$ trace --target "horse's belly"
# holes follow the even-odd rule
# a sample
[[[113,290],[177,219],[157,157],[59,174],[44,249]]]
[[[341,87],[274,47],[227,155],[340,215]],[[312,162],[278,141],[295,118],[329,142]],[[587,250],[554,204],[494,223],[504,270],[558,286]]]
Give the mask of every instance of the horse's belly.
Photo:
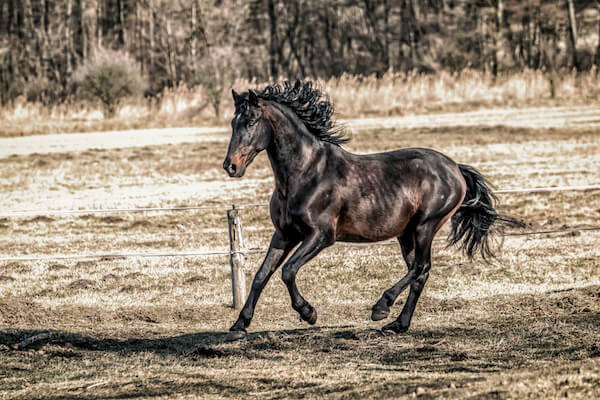
[[[344,242],[363,243],[368,243],[380,241],[388,239],[394,237],[393,235],[389,236],[379,236],[371,235],[367,237],[366,236],[348,233],[342,232],[336,237],[336,241]]]
[[[358,242],[375,242],[397,237],[401,235],[406,227],[410,219],[410,214],[407,212],[396,213],[390,212],[385,215],[362,214],[354,215],[346,215],[338,226],[336,237],[337,241]]]

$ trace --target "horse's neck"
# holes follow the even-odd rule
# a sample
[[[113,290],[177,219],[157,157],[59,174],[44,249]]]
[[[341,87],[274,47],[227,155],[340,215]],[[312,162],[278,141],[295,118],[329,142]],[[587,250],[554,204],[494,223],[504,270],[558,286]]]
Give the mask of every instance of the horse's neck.
[[[293,117],[282,111],[280,111],[284,120],[272,125],[277,128],[273,130],[271,143],[267,150],[268,155],[275,176],[276,184],[279,190],[285,193],[289,187],[290,183],[299,181],[299,177],[304,176],[308,173],[314,173],[314,166],[319,164],[320,158],[323,157],[323,144],[308,131],[297,118]]]

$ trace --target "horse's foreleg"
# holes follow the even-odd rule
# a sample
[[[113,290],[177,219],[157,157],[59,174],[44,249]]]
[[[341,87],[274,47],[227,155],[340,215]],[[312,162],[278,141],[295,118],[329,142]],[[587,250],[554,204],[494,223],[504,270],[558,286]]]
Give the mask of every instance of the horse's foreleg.
[[[316,323],[317,317],[316,310],[303,298],[299,292],[295,282],[297,273],[300,268],[319,253],[323,249],[333,244],[332,235],[325,235],[321,232],[318,232],[303,241],[299,248],[293,254],[283,267],[282,272],[282,279],[286,285],[290,295],[292,306],[299,314],[302,319],[312,325]]]
[[[230,329],[226,339],[228,341],[238,340],[246,337],[246,329],[250,324],[257,301],[263,289],[272,275],[282,263],[291,250],[298,242],[283,240],[275,233],[271,241],[268,251],[260,268],[255,275],[250,292],[244,306],[241,311],[237,320]]]

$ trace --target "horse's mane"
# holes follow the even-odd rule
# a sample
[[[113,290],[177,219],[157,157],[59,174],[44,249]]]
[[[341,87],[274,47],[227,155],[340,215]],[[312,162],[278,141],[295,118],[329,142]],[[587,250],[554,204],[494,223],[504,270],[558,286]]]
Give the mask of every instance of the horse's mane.
[[[292,82],[286,81],[281,85],[277,84],[271,85],[266,87],[256,94],[262,99],[272,101],[290,108],[312,134],[320,140],[337,145],[344,144],[350,140],[343,135],[345,134],[342,128],[336,125],[332,118],[334,110],[330,101],[324,96],[320,90],[314,87],[312,81],[304,81],[296,80],[292,87]]]

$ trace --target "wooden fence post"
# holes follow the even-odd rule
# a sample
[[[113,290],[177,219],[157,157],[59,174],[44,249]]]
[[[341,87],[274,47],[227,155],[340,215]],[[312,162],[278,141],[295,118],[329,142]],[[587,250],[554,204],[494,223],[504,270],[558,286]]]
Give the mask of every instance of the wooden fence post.
[[[234,309],[238,310],[242,308],[246,297],[246,289],[244,269],[243,267],[244,259],[242,252],[244,248],[243,243],[241,220],[239,210],[235,208],[235,205],[232,205],[232,209],[227,211],[228,224],[229,228],[230,246],[230,259],[233,300],[233,305]]]

